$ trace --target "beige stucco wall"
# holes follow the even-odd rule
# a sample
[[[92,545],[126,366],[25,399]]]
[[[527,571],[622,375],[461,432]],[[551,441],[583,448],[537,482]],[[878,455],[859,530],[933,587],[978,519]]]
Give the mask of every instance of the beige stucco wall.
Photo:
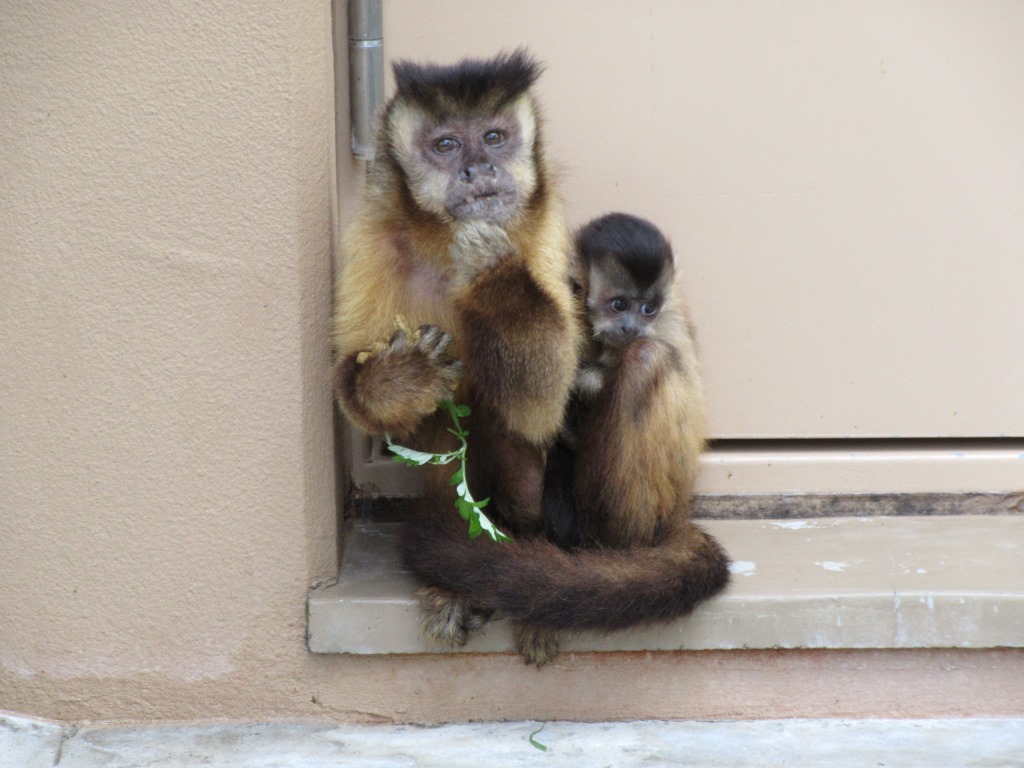
[[[513,656],[366,658],[310,655],[304,646],[306,588],[336,571],[335,491],[327,337],[331,269],[334,115],[330,4],[325,0],[294,0],[284,3],[7,0],[0,16],[0,709],[63,719],[117,720],[319,718],[361,721],[493,718],[782,716],[788,714],[1005,714],[1013,708],[1024,659],[1013,652],[619,654],[571,657],[547,671],[526,670]]]
[[[179,702],[202,694],[212,712],[273,711],[287,678],[305,665],[303,600],[306,587],[335,570],[335,499],[326,331],[330,294],[333,128],[333,72],[329,2],[31,2],[5,2],[0,17],[0,393],[0,706],[63,717],[185,714]]]

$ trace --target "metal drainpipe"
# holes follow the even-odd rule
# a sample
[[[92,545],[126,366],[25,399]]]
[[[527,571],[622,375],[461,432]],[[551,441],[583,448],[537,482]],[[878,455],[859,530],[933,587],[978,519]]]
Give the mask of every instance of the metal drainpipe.
[[[374,160],[375,118],[384,98],[384,73],[382,0],[348,0],[348,13],[351,152],[357,160],[370,161]]]
[[[382,0],[347,0],[350,147],[363,181],[375,156],[376,118],[384,99],[384,66]],[[386,487],[394,484],[394,475],[389,474],[394,463],[373,459],[383,453],[380,439],[364,436],[336,411],[335,432],[336,453],[339,458],[337,469],[340,481],[338,491],[339,515],[344,515],[342,508],[350,485],[361,482],[380,482]],[[345,0],[334,0],[336,45],[341,42],[342,36],[340,11]],[[333,271],[335,278],[341,274],[341,248],[334,247]],[[342,116],[338,115],[338,126],[342,125]],[[337,46],[336,56],[342,53]]]

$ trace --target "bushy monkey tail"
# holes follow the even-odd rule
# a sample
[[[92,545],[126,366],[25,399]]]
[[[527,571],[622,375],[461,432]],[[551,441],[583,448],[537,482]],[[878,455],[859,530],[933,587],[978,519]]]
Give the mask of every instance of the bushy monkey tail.
[[[484,537],[470,540],[465,525],[448,505],[438,510],[433,502],[424,501],[424,507],[403,525],[401,547],[404,564],[427,586],[438,587],[465,598],[480,609],[497,612],[506,618],[540,629],[609,631],[665,622],[687,615],[699,603],[723,590],[729,581],[729,559],[717,540],[697,525],[687,521],[655,546],[621,549],[595,548],[566,551],[539,536],[524,536],[510,542],[494,542]]]

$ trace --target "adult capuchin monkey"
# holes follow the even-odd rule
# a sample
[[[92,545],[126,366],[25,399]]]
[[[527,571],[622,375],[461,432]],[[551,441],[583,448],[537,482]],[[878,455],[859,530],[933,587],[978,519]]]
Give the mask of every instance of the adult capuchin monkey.
[[[550,630],[614,629],[678,615],[680,599],[664,583],[675,583],[691,604],[721,580],[715,567],[723,557],[709,538],[692,535],[670,553],[660,548],[564,550],[544,538],[542,494],[545,452],[559,432],[582,346],[582,307],[574,299],[569,278],[571,244],[542,154],[537,111],[530,91],[540,67],[521,51],[486,61],[464,61],[451,67],[395,65],[397,92],[384,110],[375,161],[361,208],[347,234],[335,319],[335,391],[342,409],[364,432],[390,435],[423,450],[438,452],[455,447],[445,419],[434,412],[438,400],[452,396],[470,406],[468,480],[475,498],[490,497],[489,516],[516,540],[502,543],[470,538],[454,507],[448,467],[429,467],[424,501],[403,525],[402,560],[428,587],[421,592],[425,633],[431,643],[459,645],[496,610],[514,620],[520,652],[528,662],[543,664],[558,651]],[[645,482],[644,465],[638,464],[634,482]]]
[[[343,412],[366,433],[390,436],[419,449],[438,453],[456,448],[446,417],[436,414],[437,401],[451,397],[471,408],[467,480],[476,499],[491,498],[488,513],[505,532],[517,537],[541,533],[544,452],[558,432],[573,381],[583,328],[568,277],[572,242],[543,155],[538,114],[531,91],[541,67],[521,50],[486,61],[466,60],[451,66],[395,64],[396,93],[384,109],[366,192],[347,234],[334,319],[335,393]],[[429,467],[425,500],[408,525],[406,539],[437,529],[442,559],[448,535],[464,544],[468,535],[455,509],[450,467]],[[424,628],[431,642],[463,644],[470,630],[484,621],[489,609],[476,610],[462,595],[436,588],[424,594]],[[423,580],[438,587],[427,572]]]

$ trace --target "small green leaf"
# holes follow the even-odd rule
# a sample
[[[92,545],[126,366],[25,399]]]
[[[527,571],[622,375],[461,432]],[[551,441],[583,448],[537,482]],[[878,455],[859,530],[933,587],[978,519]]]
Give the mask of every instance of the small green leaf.
[[[475,518],[480,526],[494,542],[511,541],[512,539],[495,527],[493,523],[482,512],[476,512]]]
[[[548,750],[547,746],[537,741],[534,737],[546,728],[546,723],[543,723],[540,728],[532,732],[529,736],[529,741],[532,746],[544,752]]]
[[[474,508],[471,503],[460,497],[461,498],[456,499],[455,505],[463,520],[472,522]]]
[[[424,465],[434,460],[437,455],[414,450],[403,446],[394,444],[389,442],[388,447],[393,452],[402,460],[411,465]]]
[[[460,406],[455,406],[454,411],[455,415],[461,418],[467,417],[471,414],[471,410],[469,406],[463,405],[458,405]]]

